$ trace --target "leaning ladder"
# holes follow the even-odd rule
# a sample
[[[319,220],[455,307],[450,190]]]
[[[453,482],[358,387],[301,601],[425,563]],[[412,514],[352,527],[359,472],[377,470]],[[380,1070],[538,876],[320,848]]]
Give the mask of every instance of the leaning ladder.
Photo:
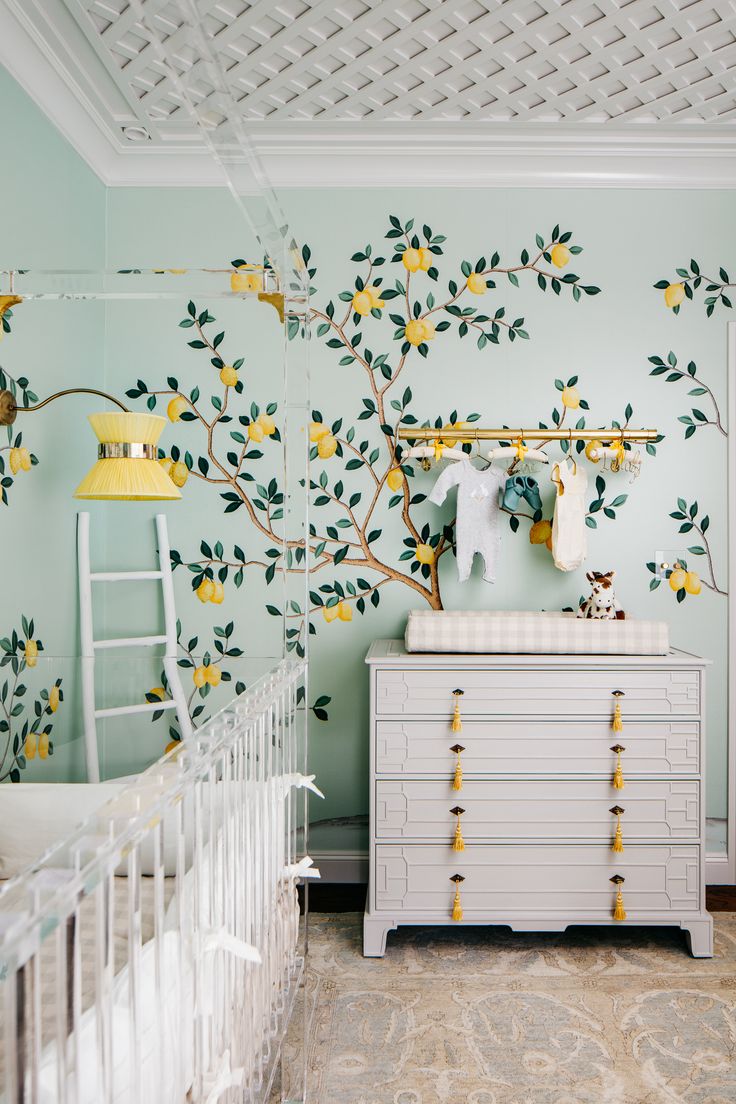
[[[100,775],[96,719],[175,709],[183,739],[189,738],[192,730],[185,694],[178,672],[176,614],[166,518],[162,513],[156,516],[159,569],[121,572],[92,572],[90,566],[89,513],[79,513],[77,535],[79,587],[84,737],[88,782],[100,782]],[[164,644],[165,652],[162,661],[171,697],[154,703],[147,702],[109,708],[97,708],[95,700],[95,654],[100,650],[116,648],[153,647]],[[95,640],[93,630],[92,599],[92,583],[138,582],[144,580],[160,580],[162,584],[165,632],[161,635]]]

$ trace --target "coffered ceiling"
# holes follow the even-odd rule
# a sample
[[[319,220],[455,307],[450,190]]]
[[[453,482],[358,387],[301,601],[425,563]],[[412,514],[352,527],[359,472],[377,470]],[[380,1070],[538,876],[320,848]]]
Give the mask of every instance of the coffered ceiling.
[[[183,75],[200,111],[221,119],[221,106],[186,15],[196,9],[212,55],[227,86],[231,108],[252,137],[275,184],[550,183],[723,186],[736,184],[736,0],[198,0],[0,0],[0,59],[108,183],[219,183],[220,176],[184,104],[177,78]],[[175,70],[167,70],[139,17],[142,10]]]

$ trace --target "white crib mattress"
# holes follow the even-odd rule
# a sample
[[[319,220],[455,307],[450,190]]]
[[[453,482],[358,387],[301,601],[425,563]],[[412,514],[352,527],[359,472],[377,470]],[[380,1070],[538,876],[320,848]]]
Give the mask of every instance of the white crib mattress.
[[[578,618],[572,613],[520,611],[446,611],[416,610],[409,613],[405,635],[406,651],[433,653],[657,655],[667,654],[669,650],[669,635],[667,622],[630,619],[608,621]]]

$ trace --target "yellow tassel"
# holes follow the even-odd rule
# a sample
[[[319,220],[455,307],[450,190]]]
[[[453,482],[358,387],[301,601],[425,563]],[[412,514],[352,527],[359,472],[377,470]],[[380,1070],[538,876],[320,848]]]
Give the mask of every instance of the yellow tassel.
[[[620,790],[624,788],[625,784],[622,768],[621,755],[625,749],[621,744],[616,744],[610,749],[617,754],[617,761],[615,770],[612,781],[613,788]]]
[[[622,890],[619,886],[616,898],[616,902],[613,917],[614,921],[623,921],[627,919],[627,915],[624,909]]]
[[[453,851],[460,852],[465,851],[465,844],[462,833],[460,816],[458,813],[453,843],[452,846]]]
[[[617,698],[615,705],[613,721],[612,722],[612,731],[617,733],[623,731],[623,727],[622,712],[620,698]]]
[[[619,820],[616,828],[614,842],[612,848],[612,852],[623,853],[624,849],[620,819]]]
[[[462,724],[460,708],[460,698],[463,694],[463,690],[454,690],[453,694],[455,698],[455,703],[451,728],[451,732],[456,733],[462,731]]]
[[[459,885],[457,885],[453,904],[452,915],[452,921],[459,922],[463,920],[463,911],[461,906]]]
[[[458,791],[462,790],[463,776],[461,761],[461,753],[465,750],[463,746],[459,744],[455,744],[450,750],[456,754],[457,758],[453,782],[453,790]]]

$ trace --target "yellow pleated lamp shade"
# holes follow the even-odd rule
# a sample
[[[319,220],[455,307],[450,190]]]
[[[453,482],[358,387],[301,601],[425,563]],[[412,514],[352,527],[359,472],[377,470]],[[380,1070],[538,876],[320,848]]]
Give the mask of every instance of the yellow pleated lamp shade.
[[[100,444],[100,458],[76,489],[75,497],[80,499],[145,501],[150,500],[173,500],[182,498],[180,492],[156,458],[158,440],[166,423],[165,418],[147,413],[111,412],[91,415],[89,420]]]

